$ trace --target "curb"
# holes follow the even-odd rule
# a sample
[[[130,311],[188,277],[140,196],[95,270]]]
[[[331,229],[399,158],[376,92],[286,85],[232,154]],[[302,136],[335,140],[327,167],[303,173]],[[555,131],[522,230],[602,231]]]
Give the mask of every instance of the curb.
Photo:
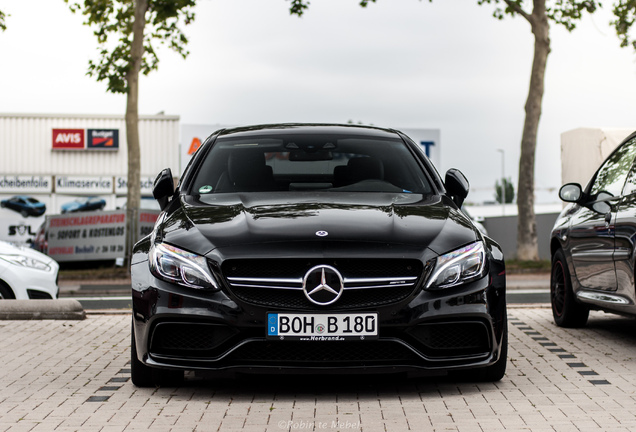
[[[82,306],[77,300],[67,299],[59,299],[57,300],[6,300],[0,301],[0,320],[42,320],[46,319],[59,320],[82,320],[86,318],[86,314]]]

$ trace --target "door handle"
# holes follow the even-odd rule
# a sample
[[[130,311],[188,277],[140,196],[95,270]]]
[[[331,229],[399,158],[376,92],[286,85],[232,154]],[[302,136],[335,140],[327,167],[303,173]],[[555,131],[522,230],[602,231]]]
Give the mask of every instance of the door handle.
[[[609,211],[605,216],[605,222],[606,226],[609,226],[611,221],[612,215],[611,211],[610,213]]]

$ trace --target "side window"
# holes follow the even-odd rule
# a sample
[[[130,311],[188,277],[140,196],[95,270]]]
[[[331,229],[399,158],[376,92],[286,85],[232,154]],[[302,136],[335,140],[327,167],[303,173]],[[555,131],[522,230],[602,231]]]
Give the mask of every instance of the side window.
[[[636,166],[632,166],[631,170],[630,170],[622,192],[622,196],[631,195],[635,193],[636,193]]]
[[[633,163],[636,152],[636,137],[617,149],[604,163],[599,170],[592,187],[590,193],[595,194],[602,191],[607,192],[615,196],[620,196]],[[636,178],[632,178],[632,182],[636,182]],[[633,183],[633,186],[636,190],[636,183]]]

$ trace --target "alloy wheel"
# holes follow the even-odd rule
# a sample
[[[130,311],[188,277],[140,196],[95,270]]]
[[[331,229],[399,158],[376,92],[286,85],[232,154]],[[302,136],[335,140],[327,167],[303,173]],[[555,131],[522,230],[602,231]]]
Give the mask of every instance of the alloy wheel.
[[[563,315],[564,310],[566,290],[565,283],[565,272],[561,261],[555,261],[552,272],[551,289],[551,296],[553,311],[559,317]]]

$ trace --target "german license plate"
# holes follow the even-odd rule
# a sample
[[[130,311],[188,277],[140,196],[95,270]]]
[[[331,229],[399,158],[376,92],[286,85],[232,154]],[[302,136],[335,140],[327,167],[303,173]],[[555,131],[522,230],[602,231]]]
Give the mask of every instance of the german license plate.
[[[320,314],[268,313],[268,326],[267,335],[268,339],[317,341],[378,339],[378,332],[377,313]]]

